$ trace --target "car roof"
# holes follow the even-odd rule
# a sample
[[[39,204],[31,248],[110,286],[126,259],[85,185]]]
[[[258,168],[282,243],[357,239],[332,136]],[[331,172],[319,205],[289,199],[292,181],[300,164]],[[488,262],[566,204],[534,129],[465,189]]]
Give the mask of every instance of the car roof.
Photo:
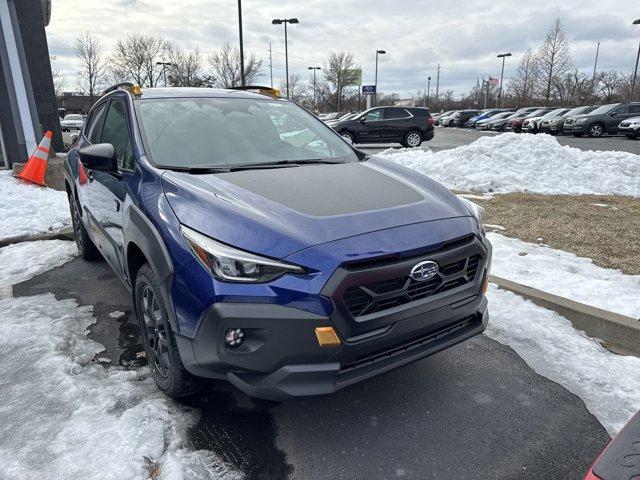
[[[265,99],[265,95],[258,93],[247,91],[228,89],[203,88],[187,87],[155,87],[153,88],[142,88],[142,93],[139,98],[143,100],[149,99],[172,98],[244,98]]]

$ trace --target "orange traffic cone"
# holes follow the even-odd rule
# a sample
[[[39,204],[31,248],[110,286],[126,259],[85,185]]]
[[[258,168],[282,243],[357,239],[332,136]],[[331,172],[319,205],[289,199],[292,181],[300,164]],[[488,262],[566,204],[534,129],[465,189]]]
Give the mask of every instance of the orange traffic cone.
[[[45,175],[47,164],[47,160],[51,142],[52,135],[52,131],[47,131],[45,135],[33,154],[32,154],[27,163],[16,177],[28,182],[43,186],[47,186],[45,182]]]

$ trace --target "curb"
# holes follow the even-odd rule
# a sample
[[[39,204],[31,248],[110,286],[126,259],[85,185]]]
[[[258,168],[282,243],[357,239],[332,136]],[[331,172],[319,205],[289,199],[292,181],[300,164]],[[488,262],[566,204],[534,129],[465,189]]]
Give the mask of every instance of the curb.
[[[30,242],[44,240],[74,240],[73,227],[66,227],[62,229],[54,232],[35,235],[22,235],[0,239],[0,248],[10,245],[23,242]]]
[[[490,274],[489,282],[496,284],[500,288],[517,294],[531,301],[535,304],[554,311],[566,318],[578,329],[583,331],[590,336],[621,347],[625,350],[640,357],[640,319],[634,318],[611,312],[555,295],[502,278]]]

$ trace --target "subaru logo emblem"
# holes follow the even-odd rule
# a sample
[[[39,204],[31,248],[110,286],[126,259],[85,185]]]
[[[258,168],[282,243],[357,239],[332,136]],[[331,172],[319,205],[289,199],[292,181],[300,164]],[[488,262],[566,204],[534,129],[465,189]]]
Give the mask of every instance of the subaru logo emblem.
[[[426,281],[432,278],[438,273],[439,267],[437,263],[432,261],[425,261],[419,263],[413,267],[410,273],[411,278],[417,281]]]

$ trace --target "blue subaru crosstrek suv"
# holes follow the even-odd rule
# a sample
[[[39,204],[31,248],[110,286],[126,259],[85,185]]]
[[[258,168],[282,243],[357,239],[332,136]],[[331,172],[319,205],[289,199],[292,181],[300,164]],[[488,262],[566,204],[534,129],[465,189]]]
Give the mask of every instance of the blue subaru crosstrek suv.
[[[200,377],[226,379],[249,395],[274,400],[311,395],[327,394],[434,353],[483,332],[488,320],[486,289],[492,249],[483,232],[481,207],[458,197],[428,177],[384,159],[362,153],[304,109],[268,90],[165,88],[142,89],[129,83],[112,87],[96,102],[65,164],[65,177],[78,250],[85,260],[104,258],[131,292],[152,376],[161,390],[176,398],[197,391]]]

